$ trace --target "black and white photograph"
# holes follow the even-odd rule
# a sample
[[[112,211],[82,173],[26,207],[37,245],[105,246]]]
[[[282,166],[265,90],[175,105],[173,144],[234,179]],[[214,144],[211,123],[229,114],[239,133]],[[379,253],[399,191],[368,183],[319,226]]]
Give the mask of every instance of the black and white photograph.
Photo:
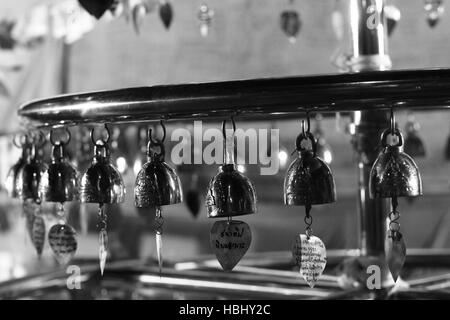
[[[298,312],[307,300],[450,300],[450,1],[436,0],[0,0],[0,300],[142,300],[142,306],[163,310],[167,319],[236,319],[247,316],[258,319],[281,318],[284,312]]]

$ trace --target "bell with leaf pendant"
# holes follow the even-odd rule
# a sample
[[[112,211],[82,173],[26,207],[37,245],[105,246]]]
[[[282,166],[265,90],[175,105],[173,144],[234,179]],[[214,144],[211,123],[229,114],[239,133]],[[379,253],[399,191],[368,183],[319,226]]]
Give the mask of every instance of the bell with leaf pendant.
[[[80,200],[84,203],[99,203],[98,215],[99,241],[99,258],[101,275],[103,275],[106,262],[108,246],[107,225],[107,215],[104,209],[104,204],[115,204],[122,203],[125,198],[125,186],[121,175],[117,168],[113,166],[110,160],[110,153],[108,144],[110,137],[110,133],[107,125],[105,123],[105,129],[108,134],[106,140],[101,139],[96,142],[93,136],[95,130],[91,129],[91,140],[94,145],[94,156],[91,165],[83,175],[80,184]]]
[[[238,171],[234,162],[234,132],[236,129],[234,120],[232,119],[233,130],[225,130],[226,121],[223,121],[222,128],[224,143],[224,164],[219,167],[219,171],[210,181],[206,197],[206,202],[207,214],[209,218],[227,218],[227,220],[216,221],[213,226],[210,232],[210,244],[220,264],[225,271],[231,271],[242,258],[250,247],[252,236],[250,228],[248,224],[242,221],[232,220],[232,217],[236,216],[252,214],[257,212],[256,204],[257,202],[255,189],[252,183],[248,178]]]
[[[149,141],[147,145],[147,161],[137,175],[134,190],[135,202],[135,206],[139,208],[156,208],[155,224],[156,228],[156,245],[159,271],[161,274],[163,261],[162,252],[162,237],[164,220],[162,214],[162,206],[181,203],[183,199],[181,181],[173,168],[165,162],[165,151],[164,142],[166,134],[166,129],[162,121],[160,123],[163,130],[163,138],[160,140],[153,139],[151,128],[149,131]],[[153,151],[155,148],[159,148],[160,152]]]
[[[310,213],[313,205],[318,205],[335,202],[336,200],[336,191],[334,179],[330,169],[323,159],[317,157],[317,142],[310,130],[310,121],[308,113],[307,118],[308,127],[305,131],[305,122],[302,120],[302,131],[298,136],[296,140],[296,147],[297,157],[290,165],[287,171],[284,182],[284,201],[286,205],[293,206],[305,206],[305,217],[304,219],[306,226],[305,234],[298,234],[292,248],[292,252],[293,258],[299,268],[300,274],[310,287],[313,287],[324,271],[326,264],[326,251],[325,246],[320,238],[312,235],[312,217]]]

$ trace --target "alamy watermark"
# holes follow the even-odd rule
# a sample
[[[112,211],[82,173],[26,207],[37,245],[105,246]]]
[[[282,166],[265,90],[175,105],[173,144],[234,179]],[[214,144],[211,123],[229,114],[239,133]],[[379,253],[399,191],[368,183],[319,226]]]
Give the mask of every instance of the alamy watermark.
[[[171,137],[171,141],[176,143],[171,152],[171,160],[175,165],[188,164],[222,164],[224,157],[224,137],[221,129],[215,128],[210,128],[203,130],[202,121],[194,121],[194,127],[193,131],[185,128],[178,128],[172,131]],[[260,165],[260,175],[273,175],[277,174],[280,168],[280,162],[286,161],[287,157],[286,152],[280,153],[279,129],[258,129],[250,128],[246,130],[238,128],[234,132],[235,142],[238,155],[244,155],[235,159],[236,165],[255,164]],[[233,134],[233,129],[226,129],[226,136],[228,137]],[[245,160],[248,154],[248,162]],[[190,150],[197,150],[193,152]]]

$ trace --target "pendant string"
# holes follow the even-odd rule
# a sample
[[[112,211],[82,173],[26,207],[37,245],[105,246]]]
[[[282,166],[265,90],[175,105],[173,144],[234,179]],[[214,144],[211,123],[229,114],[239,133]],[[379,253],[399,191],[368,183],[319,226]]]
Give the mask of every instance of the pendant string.
[[[306,228],[305,228],[307,239],[309,240],[312,235],[312,230],[311,226],[313,222],[313,219],[310,213],[312,207],[310,204],[306,204],[308,205],[305,205],[305,216],[304,221],[306,225]]]
[[[389,232],[388,237],[393,239],[394,240],[399,240],[402,236],[399,230],[400,230],[400,224],[398,221],[400,217],[400,214],[397,209],[398,205],[398,201],[397,197],[392,197],[391,202],[392,206],[392,210],[389,214],[389,221],[390,219],[389,226]]]

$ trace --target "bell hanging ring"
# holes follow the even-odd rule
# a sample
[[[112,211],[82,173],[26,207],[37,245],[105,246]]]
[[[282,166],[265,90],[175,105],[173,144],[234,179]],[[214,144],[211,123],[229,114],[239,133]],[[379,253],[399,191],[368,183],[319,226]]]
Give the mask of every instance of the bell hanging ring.
[[[13,140],[13,144],[18,148],[22,148],[22,154],[16,163],[12,166],[8,172],[5,183],[5,187],[9,196],[12,198],[18,198],[19,194],[17,181],[18,179],[18,175],[22,168],[25,164],[27,158],[30,151],[30,146],[27,135],[20,135],[20,142],[17,142],[17,137],[19,136],[14,136]]]
[[[41,179],[47,170],[47,166],[42,162],[37,153],[39,148],[45,144],[45,138],[43,133],[39,132],[37,136],[30,137],[31,141],[31,145],[24,165],[20,169],[17,174],[17,196],[23,200],[32,200],[39,203],[41,201],[39,188]]]
[[[370,173],[369,192],[371,198],[415,197],[422,195],[422,183],[419,170],[415,162],[410,156],[403,152],[403,136],[399,130],[390,128],[383,132],[381,138],[381,142],[383,149],[374,163]],[[386,141],[390,136],[395,136],[397,140],[396,144],[391,144]]]
[[[111,164],[110,159],[109,145],[110,135],[107,125],[105,123],[105,128],[107,132],[107,136],[106,140],[101,140],[95,141],[93,135],[95,130],[91,129],[91,139],[94,145],[94,156],[90,166],[82,177],[80,184],[80,198],[81,202],[88,203],[113,204],[122,203],[125,197],[125,188],[123,180],[118,170]]]
[[[317,156],[317,146],[316,141],[313,135],[309,130],[309,118],[308,121],[308,129],[305,133],[304,126],[304,122],[302,122],[302,131],[296,139],[296,145],[297,157],[290,165],[287,171],[284,182],[284,201],[286,205],[299,206],[324,204],[331,203],[336,201],[336,189],[334,179],[331,171],[326,162]],[[309,141],[312,148],[307,148],[301,145],[305,141]]]
[[[224,158],[225,158],[224,164],[219,167],[219,172],[210,181],[206,198],[207,216],[210,218],[215,218],[237,216],[256,213],[257,210],[256,205],[256,192],[253,183],[247,177],[237,170],[234,160],[234,135],[227,138],[224,121],[222,125],[222,129],[225,142]],[[233,129],[235,132],[235,124],[232,118]]]
[[[53,136],[54,132],[52,129],[50,132],[50,141],[53,146],[52,153],[52,158],[47,170],[41,180],[41,184],[40,188],[43,201],[56,202],[62,203],[79,199],[78,198],[78,183],[77,172],[73,165],[69,163],[65,156],[64,151],[65,146],[69,143],[71,138],[70,132],[66,127],[65,131],[67,136],[66,141],[55,141]]]
[[[176,204],[182,202],[183,198],[181,181],[173,168],[165,162],[165,149],[163,144],[166,134],[165,126],[161,123],[163,130],[163,138],[160,140],[154,140],[152,137],[152,129],[148,129],[149,141],[147,145],[147,161],[140,170],[136,177],[134,193],[135,197],[135,206],[139,208],[144,208],[154,206],[160,206]],[[161,148],[159,153],[154,150],[156,148]]]

